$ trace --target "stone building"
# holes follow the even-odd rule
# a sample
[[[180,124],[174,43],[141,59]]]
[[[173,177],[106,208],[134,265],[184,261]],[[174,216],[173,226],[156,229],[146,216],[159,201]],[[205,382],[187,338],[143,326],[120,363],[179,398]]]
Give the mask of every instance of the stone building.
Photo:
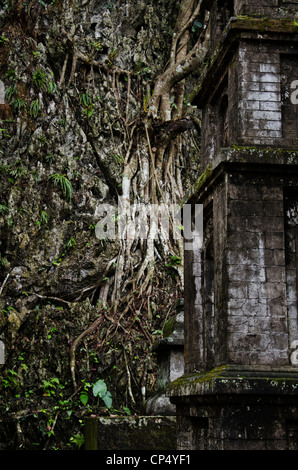
[[[297,293],[298,287],[298,103],[298,2],[281,0],[248,0],[210,1],[203,4],[210,12],[211,41],[209,60],[197,90],[196,104],[202,111],[201,159],[203,174],[184,202],[204,205],[203,243],[201,249],[185,252],[185,345],[185,375],[169,385],[167,393],[177,408],[178,449],[298,449],[298,363],[297,359],[298,329]]]

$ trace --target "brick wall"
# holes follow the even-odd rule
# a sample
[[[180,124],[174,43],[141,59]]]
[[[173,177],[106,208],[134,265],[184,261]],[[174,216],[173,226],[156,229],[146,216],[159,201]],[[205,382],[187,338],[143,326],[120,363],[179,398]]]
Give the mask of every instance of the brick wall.
[[[298,200],[297,196],[298,178],[275,174],[255,173],[228,170],[223,173],[204,202],[204,239],[202,249],[194,252],[187,250],[185,261],[185,336],[186,372],[210,370],[222,364],[281,366],[290,365],[290,346],[293,341],[298,340],[297,304],[298,268]],[[288,190],[290,195],[285,202],[284,195]],[[212,297],[213,307],[209,306]],[[209,276],[213,276],[212,283]]]
[[[289,365],[288,344],[288,335],[286,291],[283,190],[281,183],[277,184],[268,177],[253,175],[252,177],[236,175],[229,178],[228,230],[227,259],[227,269],[229,281],[228,290],[228,315],[227,348],[228,362],[243,364]]]
[[[279,53],[268,50],[266,46],[259,46],[254,43],[245,44],[241,43],[239,48],[238,63],[239,70],[238,74],[239,104],[239,123],[240,123],[238,143],[245,145],[271,145],[282,138],[281,93],[280,86],[281,79],[280,76],[280,60]]]
[[[298,104],[294,103],[292,99],[293,90],[292,83],[298,79],[298,45],[277,44],[267,41],[258,42],[244,39],[239,42],[239,46],[232,60],[228,63],[220,85],[216,87],[211,81],[205,84],[210,87],[209,102],[204,104],[202,111],[202,145],[201,149],[202,157],[202,169],[211,163],[221,147],[243,146],[248,147],[265,147],[298,148]],[[227,111],[228,133],[228,141],[222,138],[223,126],[223,116],[220,110],[221,100],[226,94],[228,103]]]

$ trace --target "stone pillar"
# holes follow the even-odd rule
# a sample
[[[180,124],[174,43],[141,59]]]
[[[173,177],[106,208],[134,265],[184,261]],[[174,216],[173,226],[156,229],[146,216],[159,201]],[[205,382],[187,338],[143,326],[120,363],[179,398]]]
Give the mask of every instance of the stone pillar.
[[[177,314],[170,319],[165,325],[163,333],[163,337],[158,343],[155,350],[157,357],[158,372],[157,383],[157,393],[146,402],[146,414],[150,415],[169,416],[176,416],[176,408],[170,401],[169,397],[166,396],[165,391],[167,384],[182,376],[184,372],[184,322],[183,301],[180,301],[177,310]]]
[[[252,2],[243,1],[225,2],[228,11],[240,16],[230,18],[225,26],[211,28],[212,65],[207,67],[198,89],[197,104],[202,110],[202,167],[207,169],[184,202],[204,205],[203,245],[200,250],[185,254],[185,375],[168,386],[167,393],[177,408],[178,449],[298,449],[298,368],[297,364],[298,326],[297,297],[298,283],[298,150],[297,104],[291,99],[292,79],[298,71],[298,38],[292,16],[298,17],[298,4],[283,8],[285,19],[278,19],[276,0]],[[219,2],[211,2],[211,20],[215,26],[219,16]],[[267,18],[243,17],[252,9],[262,16],[266,10]]]

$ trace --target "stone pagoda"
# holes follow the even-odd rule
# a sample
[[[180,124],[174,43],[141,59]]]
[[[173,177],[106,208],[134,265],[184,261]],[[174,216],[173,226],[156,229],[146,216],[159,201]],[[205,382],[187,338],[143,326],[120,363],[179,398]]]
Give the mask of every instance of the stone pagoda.
[[[282,0],[243,0],[215,1],[204,2],[204,8],[210,11],[210,45],[209,60],[197,89],[196,104],[202,110],[201,155],[201,176],[185,203],[203,205],[204,224],[202,245],[198,249],[185,251],[184,334],[185,374],[168,386],[167,393],[177,410],[178,449],[185,450],[242,450],[267,449],[298,450],[298,151],[298,2]]]

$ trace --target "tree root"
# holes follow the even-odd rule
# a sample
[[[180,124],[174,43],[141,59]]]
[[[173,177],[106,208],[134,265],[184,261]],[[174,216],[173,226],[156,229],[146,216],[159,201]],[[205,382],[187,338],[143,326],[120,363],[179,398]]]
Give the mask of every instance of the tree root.
[[[88,335],[89,335],[103,323],[104,317],[101,313],[98,318],[85,330],[74,340],[71,346],[70,351],[70,368],[73,385],[75,391],[77,390],[77,386],[75,372],[75,356],[76,350],[81,341]]]

